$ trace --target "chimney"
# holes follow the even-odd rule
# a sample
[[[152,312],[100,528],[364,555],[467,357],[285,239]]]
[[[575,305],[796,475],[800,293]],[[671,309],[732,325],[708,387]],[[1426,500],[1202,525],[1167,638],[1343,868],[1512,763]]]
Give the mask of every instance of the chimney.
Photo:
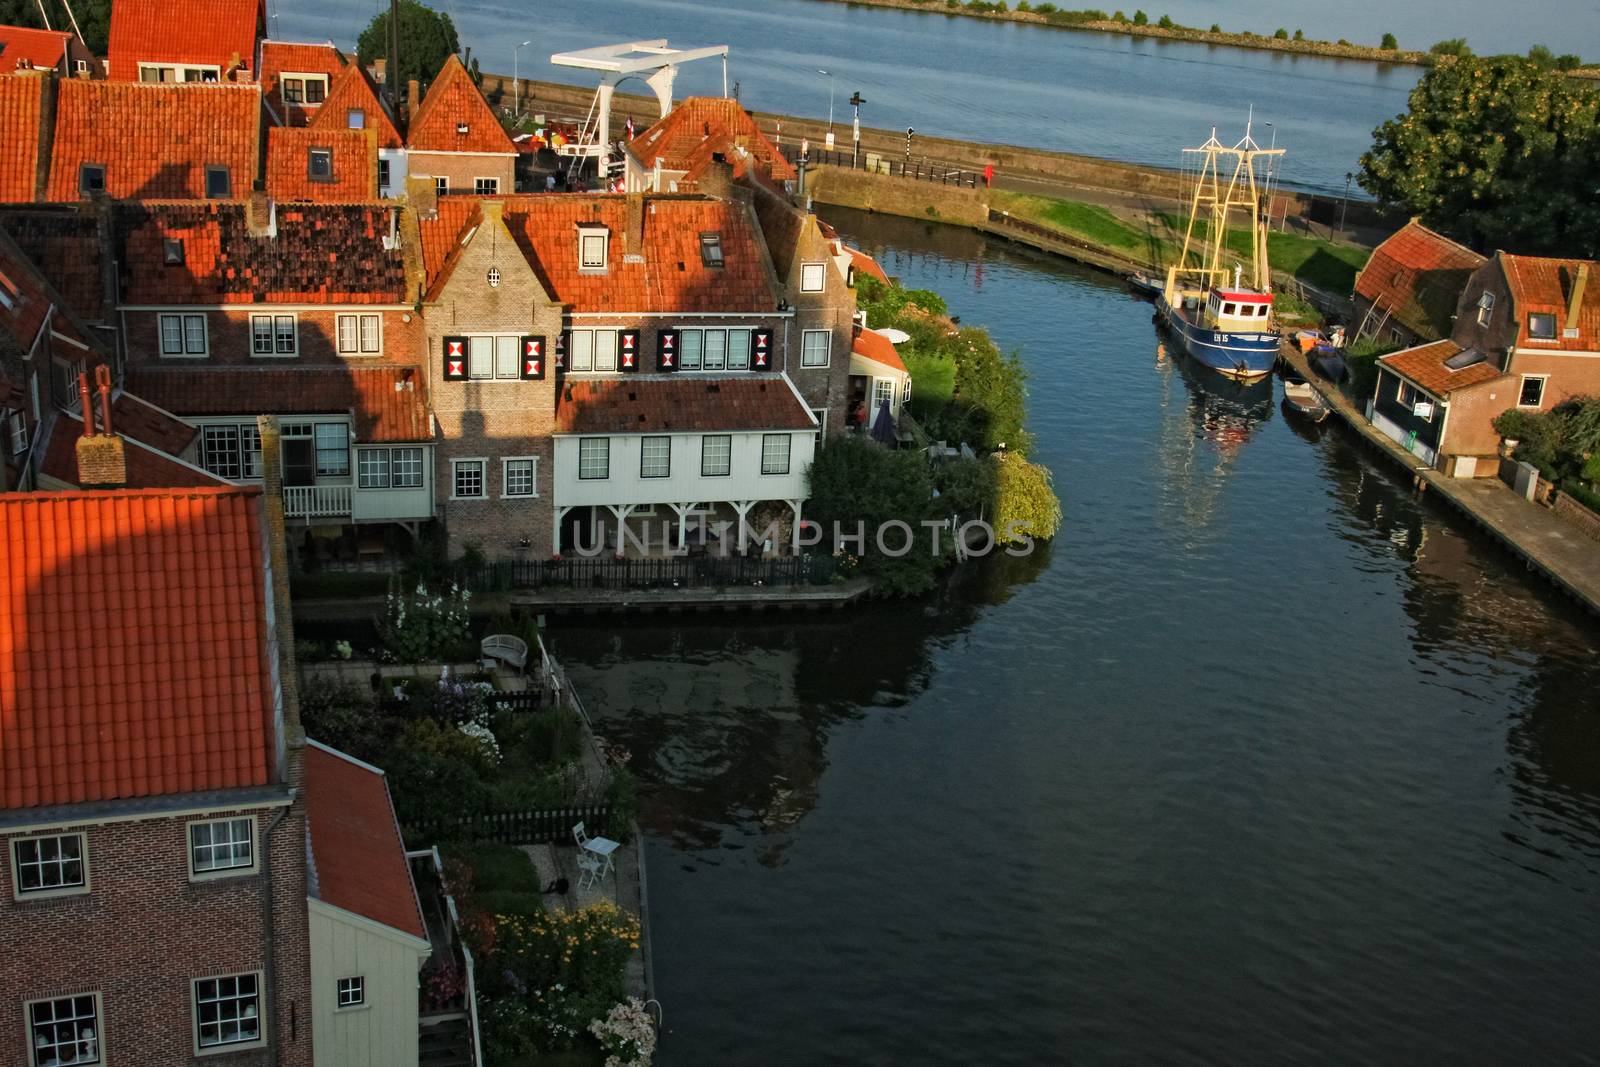
[[[125,445],[121,437],[112,432],[110,416],[110,385],[109,372],[103,365],[97,368],[97,379],[101,388],[101,402],[104,431],[96,434],[94,424],[94,411],[86,374],[79,374],[79,389],[85,429],[76,444],[79,486],[88,489],[107,489],[124,487],[127,481]]]
[[[409,79],[407,89],[407,122],[414,121],[416,115],[420,108],[420,82],[416,79]]]
[[[1579,318],[1583,303],[1589,272],[1589,263],[1584,262],[1579,264],[1576,277],[1571,290],[1565,325],[1565,330],[1576,330],[1579,326]]]
[[[387,79],[387,59],[384,57],[379,57],[374,60],[372,71],[373,81],[380,86],[386,85]]]
[[[250,193],[247,203],[247,231],[250,236],[272,238],[276,236],[275,205],[267,193],[261,190],[254,190]]]
[[[284,742],[289,750],[283,775],[288,784],[298,786],[299,766],[298,750],[304,748],[305,738],[300,716],[298,668],[295,657],[295,642],[289,585],[290,567],[288,556],[281,460],[281,436],[276,416],[258,416],[257,427],[261,450],[260,465],[263,483],[263,529],[271,572],[271,593],[273,628],[278,664],[278,679],[282,697]]]
[[[644,195],[639,192],[629,192],[626,197],[626,214],[624,252],[625,258],[643,257],[643,233],[645,214]]]
[[[721,153],[713,154],[697,184],[698,191],[703,195],[722,200],[732,200],[733,168]]]
[[[437,217],[437,203],[438,199],[437,186],[431,177],[408,175],[406,180],[405,195],[418,219],[432,219]]]

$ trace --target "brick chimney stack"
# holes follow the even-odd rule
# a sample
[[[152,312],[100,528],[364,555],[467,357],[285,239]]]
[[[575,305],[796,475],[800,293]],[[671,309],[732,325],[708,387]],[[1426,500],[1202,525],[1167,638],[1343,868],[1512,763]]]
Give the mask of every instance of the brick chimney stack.
[[[102,430],[97,434],[94,423],[95,415],[86,373],[79,375],[80,402],[84,425],[83,433],[76,444],[79,485],[84,488],[98,489],[121,488],[127,483],[127,466],[124,440],[114,432],[111,419],[110,374],[104,365],[96,366],[96,377],[100,398]]]
[[[644,248],[643,236],[646,208],[643,194],[639,192],[631,192],[626,195],[626,207],[624,253],[626,257],[642,257]]]
[[[711,158],[697,184],[697,191],[703,195],[722,200],[731,200],[733,188],[733,167],[721,153],[715,153]]]
[[[300,716],[298,667],[296,659],[290,592],[290,564],[288,556],[281,458],[281,436],[276,416],[258,416],[257,426],[261,450],[260,464],[263,486],[263,523],[271,581],[273,631],[283,709],[283,739],[288,750],[283,775],[287,784],[298,787],[302,784],[298,779],[303,773],[299,752],[305,746],[305,735]]]
[[[409,79],[407,89],[407,110],[406,119],[408,124],[415,120],[421,101],[420,84],[417,79]]]

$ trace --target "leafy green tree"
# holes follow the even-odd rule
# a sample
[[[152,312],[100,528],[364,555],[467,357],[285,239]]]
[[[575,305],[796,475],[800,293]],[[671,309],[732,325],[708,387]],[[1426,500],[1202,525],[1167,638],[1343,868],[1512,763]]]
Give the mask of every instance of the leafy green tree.
[[[1521,253],[1592,257],[1600,252],[1600,203],[1595,176],[1600,170],[1600,91],[1563,73],[1515,56],[1442,62],[1429,70],[1410,94],[1408,111],[1376,128],[1372,149],[1362,157],[1360,183],[1386,207],[1417,216],[1486,252],[1499,248]]]
[[[950,342],[949,348],[956,361],[955,386],[951,402],[947,407],[944,429],[955,439],[969,442],[974,448],[986,450],[1005,448],[1025,454],[1031,450],[1031,436],[1025,430],[1026,373],[1017,354],[1003,355],[984,329],[964,328]]]
[[[809,495],[807,506],[810,518],[822,525],[825,545],[831,547],[835,523],[845,535],[853,537],[859,527],[866,536],[860,548],[850,544],[844,550],[861,555],[863,571],[877,578],[882,592],[904,595],[920,593],[932,587],[936,565],[930,534],[919,523],[934,514],[933,483],[926,459],[920,452],[888,449],[862,436],[833,437],[819,450],[808,473]],[[877,532],[892,521],[908,523],[916,537],[908,553],[897,557],[879,549]],[[904,532],[896,528],[885,531],[884,543],[897,552],[906,540]]]
[[[97,55],[104,55],[107,49],[111,7],[111,0],[76,0],[72,6],[72,12],[76,17],[86,45]],[[37,28],[45,28],[37,0],[0,0],[0,24]],[[71,32],[73,24],[61,0],[43,0],[44,12],[49,16],[49,28]]]
[[[1293,40],[1297,41],[1301,41],[1305,40],[1304,30],[1297,28],[1293,34]]]
[[[1443,39],[1429,48],[1431,54],[1438,56],[1451,56],[1461,58],[1469,58],[1474,54],[1464,38]]]
[[[1063,515],[1062,506],[1052,487],[1051,473],[1045,466],[1028,462],[1023,456],[1003,451],[990,458],[995,470],[996,507],[993,522],[998,540],[1020,542],[1024,536],[1047,540],[1054,537],[1059,529]]]
[[[1147,25],[1149,21],[1148,17],[1142,9],[1136,10],[1132,20],[1135,25]]]
[[[1174,29],[1177,25],[1170,16],[1164,14],[1158,21],[1158,26],[1165,29]]]
[[[399,85],[403,87],[413,78],[425,87],[435,77],[447,58],[460,50],[457,32],[448,14],[435,11],[416,0],[399,0],[399,38],[400,60],[397,76]],[[389,11],[385,9],[374,17],[357,39],[358,61],[365,66],[389,54]]]
[[[1387,32],[1383,34],[1380,47],[1386,50],[1398,50],[1399,47],[1397,37],[1391,32]]]
[[[1210,28],[1209,32],[1214,33],[1223,33],[1222,29],[1219,23],[1213,23]]]

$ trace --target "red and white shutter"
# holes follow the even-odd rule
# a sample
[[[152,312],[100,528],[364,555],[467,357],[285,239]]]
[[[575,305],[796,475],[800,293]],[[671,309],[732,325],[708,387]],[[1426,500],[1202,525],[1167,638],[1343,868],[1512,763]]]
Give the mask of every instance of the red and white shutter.
[[[554,359],[554,367],[557,372],[565,371],[565,359],[571,330],[560,330],[556,336]]]
[[[773,331],[769,329],[758,329],[753,331],[752,342],[752,352],[750,366],[752,371],[769,371],[774,367],[773,352]]]
[[[619,353],[618,362],[619,370],[625,373],[634,373],[638,371],[640,366],[640,330],[620,330],[618,335],[619,347]]]
[[[678,368],[679,331],[675,329],[664,329],[657,332],[658,348],[657,370],[661,372],[675,372]]]
[[[467,341],[465,337],[457,336],[446,336],[442,338],[443,344],[443,380],[448,381],[463,381],[468,378],[467,357]]]
[[[545,338],[541,336],[522,336],[521,341],[521,379],[526,380],[543,380],[546,375],[546,365]]]

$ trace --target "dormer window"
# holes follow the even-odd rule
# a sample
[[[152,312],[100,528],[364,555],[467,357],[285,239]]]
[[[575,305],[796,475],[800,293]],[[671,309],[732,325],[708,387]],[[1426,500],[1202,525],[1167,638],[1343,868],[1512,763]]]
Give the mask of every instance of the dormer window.
[[[164,264],[169,266],[182,265],[185,261],[184,245],[182,239],[163,239],[163,250]]]
[[[700,247],[703,265],[710,268],[721,268],[724,264],[724,256],[720,233],[701,233],[700,238]]]
[[[281,84],[281,89],[284,101],[291,104],[318,105],[324,101],[327,94],[328,79],[326,74],[284,74]]]
[[[598,273],[607,271],[609,232],[603,225],[579,225],[579,247],[580,271]]]
[[[1555,314],[1549,313],[1531,313],[1528,317],[1528,334],[1531,339],[1544,340],[1555,340],[1557,333],[1557,318]]]
[[[331,148],[321,147],[308,148],[308,178],[313,181],[322,182],[330,182],[334,181],[332,152]]]
[[[205,169],[205,194],[208,199],[228,199],[231,195],[231,178],[229,168],[224,165],[208,165]]]
[[[80,164],[80,194],[86,196],[94,195],[105,191],[106,185],[106,165],[101,163],[86,163]]]
[[[1478,325],[1485,327],[1489,326],[1492,320],[1492,315],[1495,304],[1494,294],[1486,291],[1479,297],[1477,319]]]
[[[347,110],[347,128],[352,129],[364,129],[366,125],[366,117],[364,109],[353,108]]]

